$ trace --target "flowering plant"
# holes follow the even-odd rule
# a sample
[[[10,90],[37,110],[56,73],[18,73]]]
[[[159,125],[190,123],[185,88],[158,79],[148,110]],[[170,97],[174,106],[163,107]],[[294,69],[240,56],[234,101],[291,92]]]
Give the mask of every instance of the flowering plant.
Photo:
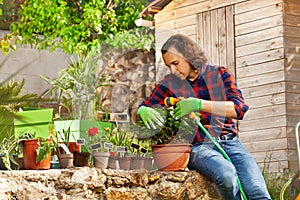
[[[89,151],[107,151],[109,150],[104,147],[104,143],[109,141],[108,140],[107,138],[97,127],[93,127],[88,129],[87,136],[85,145]]]

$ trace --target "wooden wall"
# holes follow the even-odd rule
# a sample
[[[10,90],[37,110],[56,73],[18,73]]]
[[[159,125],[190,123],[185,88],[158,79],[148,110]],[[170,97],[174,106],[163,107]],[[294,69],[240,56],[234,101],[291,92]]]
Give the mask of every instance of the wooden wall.
[[[261,168],[269,172],[280,172],[288,168],[297,171],[297,155],[295,139],[295,125],[300,119],[300,53],[300,0],[294,0],[216,0],[178,0],[170,3],[161,11],[155,17],[157,52],[156,56],[157,62],[158,82],[168,71],[161,60],[160,47],[168,37],[176,32],[186,34],[199,43],[207,53],[210,63],[228,66],[236,75],[239,87],[242,91],[246,102],[250,107],[243,120],[239,122],[240,138],[255,158]],[[230,28],[232,20],[233,29]],[[229,36],[232,29],[232,37]]]

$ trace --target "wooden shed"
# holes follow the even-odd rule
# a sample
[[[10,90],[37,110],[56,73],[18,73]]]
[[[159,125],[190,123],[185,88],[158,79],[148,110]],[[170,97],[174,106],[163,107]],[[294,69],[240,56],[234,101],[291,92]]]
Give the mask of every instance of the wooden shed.
[[[160,52],[160,47],[170,35],[179,32],[187,35],[199,43],[207,55],[209,63],[228,67],[233,71],[237,79],[238,85],[242,91],[246,102],[250,107],[243,120],[238,122],[240,135],[242,141],[250,151],[261,168],[267,172],[282,172],[287,169],[294,171],[298,169],[298,156],[295,137],[295,126],[300,120],[300,4],[300,0],[167,0],[154,0],[140,15],[150,15],[154,16],[156,45],[156,61],[159,81],[168,69],[163,64]]]

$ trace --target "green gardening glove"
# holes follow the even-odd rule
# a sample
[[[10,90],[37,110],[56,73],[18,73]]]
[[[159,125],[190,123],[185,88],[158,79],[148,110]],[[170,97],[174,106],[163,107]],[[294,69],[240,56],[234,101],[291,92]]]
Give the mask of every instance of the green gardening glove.
[[[176,104],[176,108],[174,110],[174,115],[176,119],[178,119],[185,115],[186,115],[194,111],[201,111],[202,109],[202,100],[197,98],[191,97],[189,97],[189,98],[181,100]]]
[[[159,125],[157,126],[162,127],[164,122],[164,120],[158,112],[152,108],[144,106],[142,106],[138,109],[137,114],[139,114],[144,124],[145,124],[150,130],[152,126],[153,129],[156,129],[156,125]]]

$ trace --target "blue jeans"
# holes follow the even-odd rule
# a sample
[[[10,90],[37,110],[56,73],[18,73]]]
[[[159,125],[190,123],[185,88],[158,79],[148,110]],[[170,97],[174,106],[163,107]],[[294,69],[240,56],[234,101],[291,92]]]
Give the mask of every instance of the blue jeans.
[[[188,167],[191,170],[196,170],[212,179],[216,184],[219,194],[223,200],[239,200],[241,199],[236,177],[237,173],[244,191],[248,199],[248,200],[271,199],[271,198],[266,187],[265,181],[259,168],[256,162],[244,145],[240,142],[239,138],[236,137],[231,140],[224,140],[218,141],[221,146],[232,161],[232,163],[226,160],[212,142],[207,141],[193,145],[191,151],[191,155]]]

